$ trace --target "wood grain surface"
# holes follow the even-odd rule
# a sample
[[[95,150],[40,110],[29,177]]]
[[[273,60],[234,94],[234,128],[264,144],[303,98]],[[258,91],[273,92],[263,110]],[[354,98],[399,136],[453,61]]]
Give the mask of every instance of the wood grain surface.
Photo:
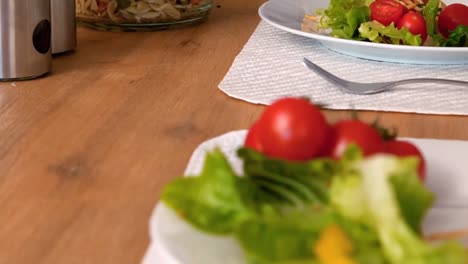
[[[194,148],[203,141],[229,131],[246,128],[257,118],[264,107],[229,98],[217,87],[237,55],[259,22],[257,10],[262,0],[216,0],[210,19],[200,25],[167,31],[135,33],[101,32],[83,28],[78,29],[78,47],[75,52],[54,58],[52,74],[38,80],[0,84],[0,263],[31,264],[139,263],[148,245],[148,219],[159,197],[160,190],[170,180],[181,175]],[[371,120],[377,117],[390,126],[397,126],[401,136],[458,139],[468,139],[467,127],[468,117],[421,115],[393,113],[359,112],[362,119]],[[351,115],[346,111],[326,111],[327,118],[332,121]]]

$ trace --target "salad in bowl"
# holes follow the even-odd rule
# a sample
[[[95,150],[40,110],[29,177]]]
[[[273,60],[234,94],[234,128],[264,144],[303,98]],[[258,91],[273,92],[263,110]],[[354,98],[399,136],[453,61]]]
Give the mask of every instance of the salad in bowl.
[[[242,174],[236,173],[225,154],[216,149],[206,154],[201,174],[177,178],[164,187],[161,198],[162,202],[182,219],[202,232],[220,237],[233,237],[244,253],[245,263],[260,264],[424,264],[468,264],[468,253],[460,241],[442,240],[432,243],[422,233],[421,224],[434,200],[434,194],[424,185],[426,173],[426,159],[416,146],[409,142],[401,140],[378,124],[368,124],[353,117],[330,124],[320,112],[319,107],[302,98],[283,98],[268,106],[257,121],[249,129],[243,145],[236,151],[242,162]]]
[[[329,34],[334,37],[364,41],[394,44],[398,45],[460,47],[468,47],[468,6],[462,3],[445,4],[440,0],[331,0],[327,8],[321,8],[305,15],[302,24],[302,30],[309,32],[316,32]]]

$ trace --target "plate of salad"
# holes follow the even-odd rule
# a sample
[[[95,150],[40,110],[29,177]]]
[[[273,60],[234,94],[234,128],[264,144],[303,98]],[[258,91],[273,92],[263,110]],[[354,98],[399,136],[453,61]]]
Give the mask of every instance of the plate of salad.
[[[302,36],[315,39],[328,48],[340,53],[361,58],[380,61],[417,64],[468,64],[468,0],[286,0],[270,0],[262,5],[259,10],[259,14],[264,21],[281,30]]]
[[[156,248],[166,264],[264,264],[398,264],[403,263],[468,264],[468,200],[462,186],[466,186],[466,167],[458,165],[466,157],[468,142],[418,139],[401,139],[377,123],[369,124],[354,118],[328,123],[317,107],[304,98],[282,98],[270,105],[248,131],[235,131],[205,142],[197,148],[190,160],[184,177],[178,177],[163,188],[161,199],[151,219],[152,248]],[[148,257],[144,264],[161,263],[161,259],[151,262]]]

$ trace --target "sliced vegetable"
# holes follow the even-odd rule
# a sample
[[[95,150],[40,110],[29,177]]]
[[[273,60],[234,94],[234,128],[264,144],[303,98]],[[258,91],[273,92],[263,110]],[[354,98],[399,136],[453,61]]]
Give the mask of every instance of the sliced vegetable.
[[[323,229],[317,242],[315,246],[315,252],[317,256],[321,263],[326,264],[333,264],[337,263],[348,264],[358,264],[352,257],[354,246],[351,241],[338,225],[332,224]]]

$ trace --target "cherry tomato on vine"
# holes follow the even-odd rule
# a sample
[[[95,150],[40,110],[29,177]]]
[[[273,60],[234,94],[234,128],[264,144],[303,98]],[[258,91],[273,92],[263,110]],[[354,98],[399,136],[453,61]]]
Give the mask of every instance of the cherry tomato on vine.
[[[357,145],[363,152],[364,156],[368,156],[383,151],[383,141],[380,135],[376,129],[367,123],[357,120],[344,120],[336,123],[332,128],[333,139],[328,151],[328,155],[337,159],[341,158],[348,146],[353,143]]]
[[[259,132],[260,123],[257,121],[249,128],[244,144],[245,147],[253,149],[259,152],[263,152],[263,147],[261,141],[261,136]]]
[[[438,28],[440,33],[446,37],[448,37],[450,31],[454,30],[458,25],[463,25],[468,26],[468,6],[460,3],[456,3],[446,6],[440,13],[438,19]]]
[[[404,27],[408,29],[413,35],[420,35],[424,44],[425,39],[426,40],[427,36],[427,32],[425,19],[419,13],[415,12],[409,12],[403,16],[399,21],[397,24],[397,28],[400,29]]]
[[[323,149],[328,135],[329,127],[319,108],[311,103],[307,99],[288,97],[276,101],[266,108],[259,121],[260,123],[259,133],[261,134],[261,141],[263,148],[263,153],[268,156],[296,161],[303,161],[311,159],[318,156]]]
[[[408,141],[398,140],[393,140],[391,141],[386,141],[384,144],[384,152],[392,154],[397,156],[404,157],[414,156],[418,158],[420,162],[419,163],[418,172],[420,180],[424,183],[426,176],[426,167],[425,160],[422,153],[415,145]]]
[[[371,20],[374,20],[386,26],[390,25],[392,22],[395,25],[408,10],[405,6],[394,0],[376,0],[370,4],[370,8],[371,12],[370,16]]]

